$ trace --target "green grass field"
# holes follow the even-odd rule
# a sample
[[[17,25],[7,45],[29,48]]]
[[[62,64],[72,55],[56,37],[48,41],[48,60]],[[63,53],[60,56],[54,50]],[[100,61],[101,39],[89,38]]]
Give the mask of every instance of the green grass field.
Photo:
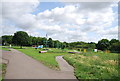
[[[74,66],[75,70],[75,74],[78,79],[116,79],[120,78],[118,76],[118,69],[119,71],[118,62],[118,54],[114,53],[107,53],[109,54],[105,53],[85,53],[83,54],[73,54],[65,55],[64,58],[65,59],[73,66]]]
[[[67,53],[60,49],[49,48],[51,49],[46,53],[39,53],[39,51],[43,50],[41,49],[37,49],[29,47],[25,47],[24,49],[14,48],[29,56],[41,62],[47,66],[53,69],[58,70],[59,70],[59,68],[58,64],[55,59],[56,56],[58,56],[66,54]],[[54,52],[53,53],[53,51],[54,51]]]
[[[8,49],[8,48],[4,46],[5,47],[1,46],[0,45],[0,49],[4,50],[5,51],[10,51],[10,49]]]

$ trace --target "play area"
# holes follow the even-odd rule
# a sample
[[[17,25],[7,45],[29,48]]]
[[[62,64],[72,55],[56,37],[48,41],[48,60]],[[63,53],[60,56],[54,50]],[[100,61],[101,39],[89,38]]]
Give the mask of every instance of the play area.
[[[99,52],[103,53],[103,51],[96,49],[87,50],[89,49],[78,48],[80,49],[59,49],[60,50],[58,52],[67,52],[69,55],[69,53],[74,54],[78,54],[83,53],[92,52],[96,53]],[[53,52],[56,52],[56,50],[58,50],[58,48],[45,48],[43,47],[45,46],[41,45],[36,46],[38,45],[32,45],[32,48],[40,50],[39,53]],[[104,53],[110,53],[110,50],[105,50]]]

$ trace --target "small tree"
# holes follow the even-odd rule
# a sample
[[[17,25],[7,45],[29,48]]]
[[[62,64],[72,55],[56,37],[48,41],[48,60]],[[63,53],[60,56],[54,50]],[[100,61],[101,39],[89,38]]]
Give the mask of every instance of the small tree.
[[[23,31],[19,31],[15,33],[14,34],[13,39],[12,40],[14,44],[18,45],[22,48],[23,45],[25,45],[29,44],[30,40],[30,39],[27,33]]]
[[[110,41],[110,45],[114,44],[115,43],[119,42],[119,40],[115,39],[111,39]]]

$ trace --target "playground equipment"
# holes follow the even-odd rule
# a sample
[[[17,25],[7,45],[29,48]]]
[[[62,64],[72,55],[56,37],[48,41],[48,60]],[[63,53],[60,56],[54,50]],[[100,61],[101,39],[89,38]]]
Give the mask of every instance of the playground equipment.
[[[84,53],[86,53],[86,49],[84,49]]]
[[[39,45],[41,46],[35,47],[36,49],[39,48],[43,48],[43,45]]]
[[[36,45],[32,45],[33,48],[38,47]]]
[[[41,46],[38,46],[38,48],[43,48],[43,45],[39,45]]]

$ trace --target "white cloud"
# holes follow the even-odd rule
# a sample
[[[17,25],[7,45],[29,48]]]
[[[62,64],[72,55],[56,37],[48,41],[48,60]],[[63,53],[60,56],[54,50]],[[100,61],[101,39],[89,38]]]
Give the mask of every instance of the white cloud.
[[[104,30],[101,31],[97,33],[100,33],[102,35],[118,35],[118,26],[108,29]]]
[[[12,25],[8,25],[10,26],[3,24],[5,25],[2,25],[1,29],[2,27],[2,34],[4,34],[9,35],[9,34],[13,35],[16,31],[16,27]]]
[[[58,7],[55,8],[51,10],[46,10],[35,15],[32,14],[38,5],[39,4],[38,0],[34,1],[36,2],[14,2],[15,3],[5,2],[3,4],[3,13],[2,13],[4,29],[4,34],[6,33],[10,33],[10,35],[13,31],[13,33],[16,31],[10,30],[12,32],[5,31],[9,29],[8,27],[10,27],[13,29],[19,29],[24,30],[31,34],[32,35],[37,36],[41,36],[41,32],[45,32],[49,35],[47,36],[54,38],[52,39],[57,39],[61,41],[69,41],[67,42],[74,41],[92,41],[96,40],[96,41],[98,40],[94,38],[96,37],[89,37],[88,33],[93,32],[97,35],[93,35],[95,36],[102,35],[114,34],[114,35],[118,34],[114,32],[118,31],[117,28],[117,27],[110,28],[112,27],[112,24],[115,20],[115,14],[117,14],[113,12],[112,7],[117,5],[110,3],[80,3],[70,4],[60,8]],[[109,28],[106,32],[105,28]],[[10,23],[13,26],[9,26]],[[9,23],[7,24],[5,23]]]

